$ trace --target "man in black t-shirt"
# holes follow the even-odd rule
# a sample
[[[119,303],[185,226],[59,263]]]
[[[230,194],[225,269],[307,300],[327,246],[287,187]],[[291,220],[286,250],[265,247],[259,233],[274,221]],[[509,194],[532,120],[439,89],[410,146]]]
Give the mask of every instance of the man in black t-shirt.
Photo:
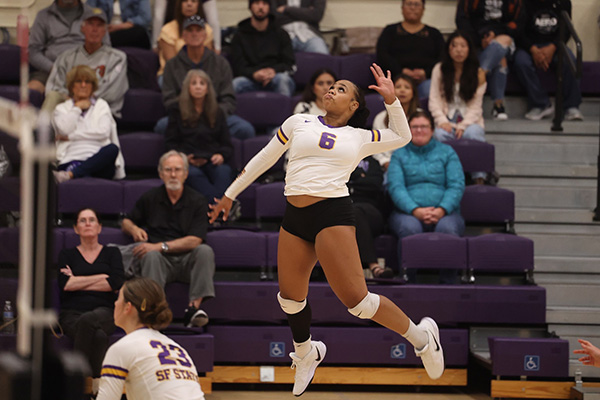
[[[139,259],[142,276],[152,278],[164,287],[167,282],[178,281],[190,283],[189,306],[186,310],[184,321],[185,326],[204,326],[208,321],[208,315],[199,308],[202,301],[215,296],[213,280],[215,265],[213,250],[205,243],[208,224],[208,207],[206,199],[200,194],[184,185],[189,167],[187,156],[172,149],[161,157],[158,168],[160,177],[164,184],[143,194],[128,217],[123,220],[122,230],[133,237],[134,241],[139,243],[133,250],[133,256]]]

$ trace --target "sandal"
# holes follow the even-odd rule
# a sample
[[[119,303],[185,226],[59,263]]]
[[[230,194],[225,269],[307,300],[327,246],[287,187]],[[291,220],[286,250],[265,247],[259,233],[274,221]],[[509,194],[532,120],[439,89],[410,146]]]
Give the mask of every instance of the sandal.
[[[387,267],[383,267],[377,264],[374,264],[369,268],[372,273],[374,278],[381,279],[389,279],[393,278],[394,274],[393,270],[391,268]]]

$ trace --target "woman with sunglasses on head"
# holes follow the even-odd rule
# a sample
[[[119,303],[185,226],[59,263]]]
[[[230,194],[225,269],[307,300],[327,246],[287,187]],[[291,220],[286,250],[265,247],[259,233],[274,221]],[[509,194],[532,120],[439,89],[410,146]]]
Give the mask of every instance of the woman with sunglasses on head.
[[[410,141],[411,137],[405,114],[395,94],[390,72],[384,73],[377,64],[370,67],[377,84],[369,86],[383,96],[390,118],[390,129],[375,131],[363,129],[369,113],[360,89],[350,81],[342,80],[335,82],[323,97],[325,116],[297,114],[288,118],[271,141],[249,162],[221,199],[211,206],[210,218],[213,222],[222,211],[227,218],[233,199],[276,162],[287,149],[289,154],[285,191],[287,204],[278,241],[278,275],[280,291],[277,297],[282,309],[286,313],[293,337],[295,351],[291,353],[292,367],[296,369],[293,394],[299,396],[305,391],[314,376],[315,370],[325,357],[327,349],[324,343],[310,339],[311,310],[307,300],[311,272],[318,259],[334,292],[351,314],[363,319],[371,319],[402,335],[415,346],[430,377],[436,379],[442,375],[444,366],[437,325],[431,318],[424,318],[417,327],[390,299],[369,292],[364,278],[358,249],[356,244],[354,214],[346,183],[359,162],[368,155],[404,146]]]
[[[172,319],[172,313],[166,300],[164,292],[160,285],[150,278],[135,278],[124,283],[114,305],[114,322],[127,334],[108,349],[102,365],[102,372],[97,400],[120,400],[125,386],[127,400],[205,400],[198,380],[197,371],[192,360],[186,350],[173,340],[158,331],[169,325]]]

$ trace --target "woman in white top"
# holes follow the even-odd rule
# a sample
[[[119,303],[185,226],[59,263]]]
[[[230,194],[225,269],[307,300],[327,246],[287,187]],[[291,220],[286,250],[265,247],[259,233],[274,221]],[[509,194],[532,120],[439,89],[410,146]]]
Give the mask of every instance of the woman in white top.
[[[158,331],[168,326],[172,319],[172,313],[165,298],[164,290],[151,278],[135,278],[124,283],[115,302],[114,315],[115,324],[124,330],[127,335],[109,347],[103,362],[97,400],[120,400],[125,386],[127,400],[205,400],[198,380],[197,371],[187,351],[177,343]]]
[[[325,115],[326,112],[323,107],[323,97],[334,83],[337,79],[337,78],[334,72],[328,68],[318,68],[313,74],[310,79],[303,92],[301,101],[294,107],[294,114],[302,113],[304,114],[321,115]]]
[[[477,56],[469,36],[462,31],[455,31],[448,39],[442,57],[442,61],[434,66],[431,78],[431,85],[428,108],[434,118],[435,126],[434,137],[439,141],[444,142],[465,138],[485,142],[485,134],[482,104],[487,85],[484,70],[480,68]],[[486,172],[472,172],[472,179],[479,184],[484,183]]]
[[[60,183],[74,178],[89,177],[95,177],[107,179],[121,179],[125,177],[124,164],[117,135],[116,123],[111,113],[110,107],[106,101],[92,96],[99,86],[95,71],[86,65],[78,65],[67,72],[66,83],[70,98],[56,107],[53,113],[52,122],[55,134],[58,170],[54,172],[56,180]]]
[[[417,86],[414,80],[409,76],[405,74],[399,74],[394,80],[395,95],[400,101],[407,117],[410,117],[417,109],[419,105],[419,101],[417,93]],[[389,119],[387,111],[383,110],[374,117],[373,124],[373,129],[381,130],[389,127]],[[392,154],[392,151],[388,151],[372,155],[380,164],[384,171],[386,172],[390,162]]]
[[[417,350],[430,377],[435,380],[443,374],[444,366],[437,325],[431,318],[424,318],[417,327],[390,299],[368,292],[363,273],[355,235],[353,208],[346,183],[359,162],[368,155],[404,146],[410,141],[411,136],[406,117],[395,94],[389,70],[386,75],[375,63],[371,69],[377,84],[369,86],[383,96],[390,118],[390,129],[370,131],[359,127],[364,126],[369,113],[362,93],[356,85],[346,80],[337,81],[323,97],[325,116],[297,114],[288,118],[274,137],[246,166],[221,199],[211,206],[210,219],[212,223],[223,210],[226,219],[234,199],[253,181],[274,164],[285,151],[289,149],[289,161],[286,176],[285,192],[287,204],[278,243],[278,275],[280,291],[277,297],[282,309],[287,315],[294,342],[294,352],[290,354],[292,365],[296,370],[293,395],[300,396],[312,380],[316,368],[327,354],[324,342],[310,340],[311,310],[306,298],[308,293],[310,276],[315,263],[319,260],[331,287],[350,313],[360,318],[373,320],[404,336]]]

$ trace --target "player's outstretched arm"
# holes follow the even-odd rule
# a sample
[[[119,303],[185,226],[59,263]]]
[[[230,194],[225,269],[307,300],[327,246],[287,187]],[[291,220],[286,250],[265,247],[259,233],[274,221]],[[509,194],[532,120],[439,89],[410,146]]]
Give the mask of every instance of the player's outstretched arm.
[[[385,103],[389,105],[393,103],[396,99],[394,84],[391,78],[391,73],[388,69],[387,74],[382,70],[380,66],[374,63],[370,67],[371,72],[372,72],[376,82],[376,85],[370,85],[369,88],[378,92],[384,99]]]
[[[233,203],[232,199],[231,199],[226,196],[224,196],[220,199],[215,198],[215,203],[208,206],[210,210],[208,213],[209,219],[209,223],[213,223],[218,217],[221,212],[223,212],[223,221],[226,221],[228,217]]]

